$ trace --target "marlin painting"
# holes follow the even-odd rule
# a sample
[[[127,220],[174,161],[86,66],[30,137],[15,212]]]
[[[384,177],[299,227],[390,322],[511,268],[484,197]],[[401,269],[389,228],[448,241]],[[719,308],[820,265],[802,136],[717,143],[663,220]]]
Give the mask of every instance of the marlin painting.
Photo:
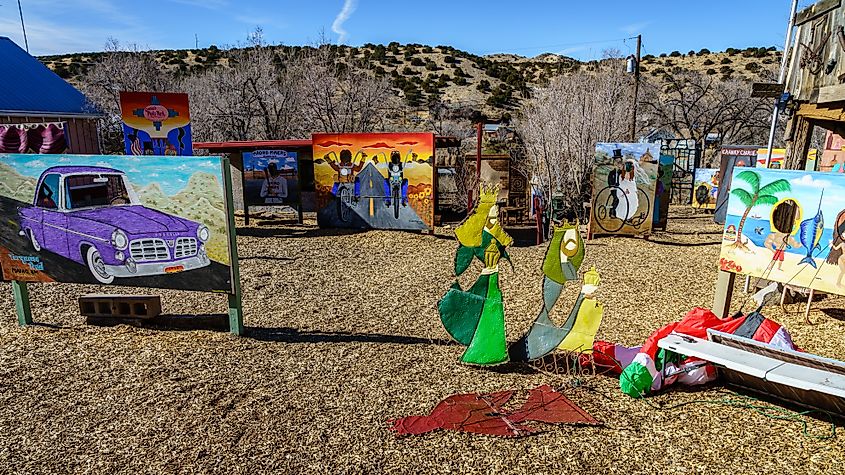
[[[818,268],[812,254],[817,249],[821,249],[820,242],[824,228],[824,221],[821,206],[824,191],[822,190],[817,214],[812,218],[807,219],[801,222],[800,227],[800,242],[807,251],[807,255],[798,264],[809,264],[814,268]]]

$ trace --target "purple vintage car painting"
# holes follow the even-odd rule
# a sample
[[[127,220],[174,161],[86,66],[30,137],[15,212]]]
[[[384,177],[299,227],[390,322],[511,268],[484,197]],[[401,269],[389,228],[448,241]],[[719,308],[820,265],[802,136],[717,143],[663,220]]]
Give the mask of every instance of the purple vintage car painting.
[[[123,171],[110,168],[87,166],[64,166],[48,168],[42,173],[37,183],[35,197],[31,206],[19,208],[21,235],[26,237],[36,251],[46,250],[87,266],[94,278],[104,284],[112,283],[115,277],[133,277],[175,273],[208,266],[211,262],[204,249],[210,235],[208,228],[202,224],[143,206]]]

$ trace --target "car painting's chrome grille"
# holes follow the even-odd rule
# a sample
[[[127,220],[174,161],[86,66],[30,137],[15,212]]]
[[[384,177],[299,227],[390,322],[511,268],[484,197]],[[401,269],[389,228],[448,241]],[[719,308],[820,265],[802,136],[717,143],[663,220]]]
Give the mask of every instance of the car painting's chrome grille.
[[[194,238],[184,237],[176,239],[174,253],[174,258],[178,259],[193,256],[197,254],[197,240]]]
[[[133,259],[138,262],[165,260],[169,258],[169,254],[166,243],[163,239],[151,238],[153,239],[141,239],[133,240],[130,244],[130,254]]]

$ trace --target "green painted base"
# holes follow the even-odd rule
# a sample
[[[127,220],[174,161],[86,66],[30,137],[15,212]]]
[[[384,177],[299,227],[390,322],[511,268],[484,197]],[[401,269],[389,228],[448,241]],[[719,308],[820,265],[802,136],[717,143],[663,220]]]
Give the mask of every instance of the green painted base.
[[[12,281],[12,286],[19,326],[25,326],[33,323],[31,313],[27,284],[24,282]]]

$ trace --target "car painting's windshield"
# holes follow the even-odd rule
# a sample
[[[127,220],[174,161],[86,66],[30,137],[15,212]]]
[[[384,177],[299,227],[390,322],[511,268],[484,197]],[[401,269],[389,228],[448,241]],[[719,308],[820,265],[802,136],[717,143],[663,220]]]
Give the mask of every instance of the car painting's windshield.
[[[73,175],[65,178],[66,204],[67,209],[75,209],[93,207],[123,205],[131,204],[130,198],[123,179],[122,175]]]

